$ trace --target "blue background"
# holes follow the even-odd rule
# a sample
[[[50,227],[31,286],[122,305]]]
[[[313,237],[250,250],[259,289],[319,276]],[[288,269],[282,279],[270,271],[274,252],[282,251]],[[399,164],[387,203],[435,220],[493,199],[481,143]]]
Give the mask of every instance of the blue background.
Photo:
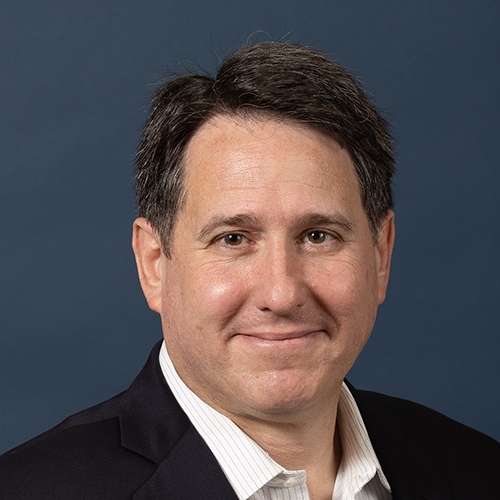
[[[283,38],[321,48],[351,68],[392,122],[399,156],[396,189],[397,240],[388,298],[380,310],[374,334],[349,376],[355,385],[418,401],[500,439],[499,290],[500,212],[498,208],[500,107],[500,3],[492,0],[312,0],[306,1],[152,0],[19,0],[0,2],[0,210],[2,215],[0,245],[0,453],[51,427],[70,414],[125,390],[142,366],[154,342],[161,337],[159,317],[150,311],[139,287],[130,241],[135,202],[130,178],[150,92],[168,71],[202,68],[213,71],[221,58],[246,41]]]

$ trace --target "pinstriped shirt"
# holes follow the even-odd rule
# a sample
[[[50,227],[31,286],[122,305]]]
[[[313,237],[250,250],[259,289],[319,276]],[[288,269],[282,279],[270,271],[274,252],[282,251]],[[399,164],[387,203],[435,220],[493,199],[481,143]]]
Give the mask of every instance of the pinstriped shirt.
[[[184,384],[176,372],[163,342],[160,352],[159,362],[166,380],[180,405],[211,450],[235,492],[239,500],[309,500],[305,470],[289,471],[279,465],[232,421],[205,403]],[[343,384],[337,412],[337,427],[339,431],[342,448],[342,459],[336,479],[332,500],[392,500],[391,491],[372,446],[358,408],[347,386]]]

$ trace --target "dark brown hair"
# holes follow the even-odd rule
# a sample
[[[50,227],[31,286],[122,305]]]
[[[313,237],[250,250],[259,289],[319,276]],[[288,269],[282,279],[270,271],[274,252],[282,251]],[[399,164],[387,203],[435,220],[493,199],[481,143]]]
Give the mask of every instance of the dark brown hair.
[[[304,124],[326,133],[350,153],[359,185],[361,199],[375,240],[378,228],[387,212],[393,205],[391,181],[394,170],[394,158],[388,124],[371,103],[355,78],[317,50],[285,42],[264,42],[239,49],[222,62],[215,78],[190,73],[172,79],[155,92],[151,105],[151,113],[147,121],[137,157],[136,179],[138,215],[146,218],[160,236],[165,254],[169,256],[170,242],[178,215],[185,198],[183,159],[187,144],[201,125],[214,116],[224,114],[245,117],[254,117],[260,114],[279,120]]]

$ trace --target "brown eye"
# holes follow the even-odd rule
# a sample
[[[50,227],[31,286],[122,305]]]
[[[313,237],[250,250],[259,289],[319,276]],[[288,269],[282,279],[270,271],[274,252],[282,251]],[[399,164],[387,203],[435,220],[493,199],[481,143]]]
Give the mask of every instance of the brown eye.
[[[225,244],[232,246],[236,246],[240,245],[243,241],[243,236],[239,234],[235,233],[233,233],[225,236],[224,236],[223,240]]]
[[[325,242],[327,238],[327,234],[321,231],[313,231],[309,233],[306,235],[308,241],[314,244],[320,244]]]

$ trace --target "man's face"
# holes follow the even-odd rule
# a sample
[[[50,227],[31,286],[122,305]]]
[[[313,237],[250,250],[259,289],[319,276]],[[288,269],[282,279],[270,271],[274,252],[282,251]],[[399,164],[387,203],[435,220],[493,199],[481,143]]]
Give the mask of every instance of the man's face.
[[[306,127],[267,120],[246,121],[220,115],[203,126],[189,143],[185,156],[187,198],[178,220],[173,239],[171,260],[162,255],[159,264],[161,283],[157,301],[150,300],[152,307],[160,311],[167,349],[178,373],[191,390],[213,407],[229,416],[276,419],[334,404],[342,381],[370,335],[375,320],[377,307],[384,299],[391,251],[392,217],[387,218],[378,244],[374,244],[360,198],[358,185],[349,155],[330,138]]]

